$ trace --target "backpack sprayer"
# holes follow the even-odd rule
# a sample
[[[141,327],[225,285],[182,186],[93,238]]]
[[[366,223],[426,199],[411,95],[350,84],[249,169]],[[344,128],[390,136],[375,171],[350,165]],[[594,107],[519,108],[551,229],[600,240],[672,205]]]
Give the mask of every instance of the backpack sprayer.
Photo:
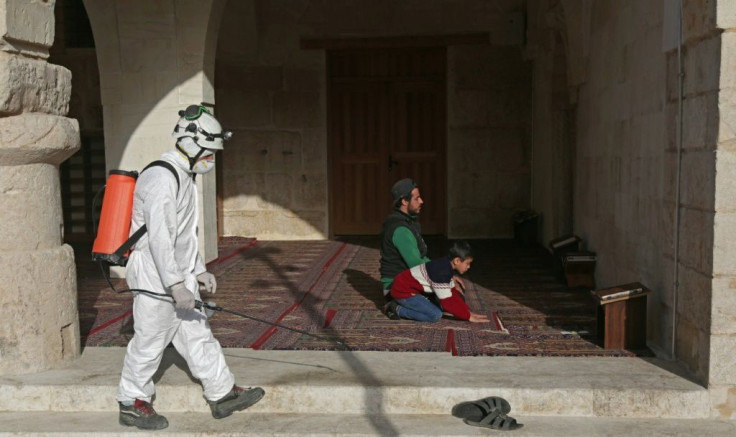
[[[93,229],[96,235],[92,250],[92,259],[99,262],[102,273],[111,289],[116,293],[131,292],[137,292],[152,296],[173,299],[171,295],[140,289],[130,289],[116,290],[104,268],[103,261],[112,265],[125,266],[131,248],[142,236],[146,231],[145,224],[129,237],[131,222],[134,190],[138,175],[136,171],[111,170],[107,183],[98,192],[93,201]],[[318,335],[226,309],[217,305],[213,302],[204,302],[196,300],[195,309],[205,310],[209,318],[215,311],[228,313],[319,339],[333,341],[345,350],[351,350],[347,345],[338,340]],[[178,174],[170,163],[158,160],[148,165],[142,171],[154,166],[164,167],[171,171],[179,184]],[[95,229],[94,213],[98,199],[104,190],[103,200],[98,229]]]

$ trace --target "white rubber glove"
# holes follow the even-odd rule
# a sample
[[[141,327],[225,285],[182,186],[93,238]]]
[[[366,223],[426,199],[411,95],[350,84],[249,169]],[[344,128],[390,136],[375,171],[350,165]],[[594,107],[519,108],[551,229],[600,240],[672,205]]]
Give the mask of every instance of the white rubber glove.
[[[171,286],[171,292],[175,302],[176,309],[183,310],[190,310],[194,309],[195,305],[195,296],[188,290],[184,284],[184,282],[180,282]]]
[[[197,280],[204,286],[206,292],[211,294],[215,294],[217,287],[217,283],[214,275],[209,272],[205,271],[197,276]]]

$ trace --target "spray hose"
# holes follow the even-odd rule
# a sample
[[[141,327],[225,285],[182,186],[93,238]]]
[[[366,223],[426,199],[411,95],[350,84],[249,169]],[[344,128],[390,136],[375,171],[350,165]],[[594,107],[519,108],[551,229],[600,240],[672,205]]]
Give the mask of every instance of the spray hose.
[[[227,313],[266,324],[282,328],[287,330],[305,335],[321,340],[326,340],[331,341],[337,344],[346,351],[351,351],[350,347],[341,341],[331,338],[310,333],[305,331],[290,327],[274,322],[269,321],[224,308],[211,303],[195,300],[195,309],[208,309],[214,311]],[[118,294],[129,292],[136,292],[159,298],[165,298],[173,300],[172,296],[167,294],[159,293],[148,290],[140,289],[129,289],[117,290],[112,283],[108,275],[105,273],[102,261],[99,262],[104,276],[108,284],[113,291]]]
[[[345,350],[350,351],[351,349],[341,341],[331,338],[314,334],[277,323],[261,319],[245,314],[225,309],[212,303],[205,303],[201,301],[195,301],[195,309],[225,312],[241,317],[274,326],[322,340],[326,340],[334,342]],[[110,256],[106,256],[97,258],[103,275],[111,289],[118,294],[125,292],[138,292],[152,297],[161,298],[174,299],[171,295],[140,289],[131,289],[117,290],[113,285],[103,265],[103,260],[120,265],[124,265],[125,253],[135,241],[131,244],[131,238],[130,238],[112,255],[120,255],[114,258]],[[106,185],[104,185],[98,191],[92,202],[92,223],[93,233],[97,236],[96,216],[98,201],[101,194],[105,191]],[[147,167],[149,167],[163,161],[155,161]],[[176,173],[173,168],[168,169],[176,175]],[[122,263],[116,262],[122,258]],[[161,165],[168,168],[170,165]],[[95,255],[93,247],[93,257]],[[142,227],[136,234],[141,231]]]

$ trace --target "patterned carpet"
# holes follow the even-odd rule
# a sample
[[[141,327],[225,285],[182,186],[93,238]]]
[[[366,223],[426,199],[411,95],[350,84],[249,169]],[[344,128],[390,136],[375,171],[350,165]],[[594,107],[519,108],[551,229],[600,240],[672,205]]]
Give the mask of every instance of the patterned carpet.
[[[569,289],[553,274],[552,257],[542,248],[524,248],[505,240],[479,240],[470,242],[477,257],[466,277],[466,298],[473,311],[492,316],[493,323],[478,324],[448,319],[433,324],[390,320],[381,313],[382,299],[378,271],[378,239],[365,237],[333,241],[257,241],[253,239],[230,237],[221,240],[218,259],[207,267],[218,279],[218,292],[210,298],[226,310],[300,330],[318,337],[279,328],[228,312],[218,312],[211,321],[213,331],[223,347],[250,347],[256,349],[306,350],[341,350],[340,342],[355,350],[404,351],[445,351],[460,355],[555,356],[635,356],[637,352],[602,349],[594,337],[596,307],[585,289]],[[117,294],[110,289],[98,266],[90,261],[88,248],[78,247],[79,307],[83,344],[89,346],[125,346],[132,336],[131,293]],[[446,240],[429,240],[432,259],[447,248]],[[112,279],[112,283],[118,290],[126,288],[124,279]]]

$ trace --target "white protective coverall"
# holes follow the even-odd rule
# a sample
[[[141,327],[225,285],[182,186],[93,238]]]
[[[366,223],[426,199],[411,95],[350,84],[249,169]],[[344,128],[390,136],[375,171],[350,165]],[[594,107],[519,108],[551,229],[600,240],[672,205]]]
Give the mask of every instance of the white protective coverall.
[[[179,152],[173,150],[164,153],[160,159],[171,163],[177,171],[180,185],[177,193],[177,182],[170,170],[159,166],[152,167],[141,173],[136,184],[133,205],[131,234],[145,223],[148,230],[135,245],[127,263],[126,280],[130,288],[170,294],[169,287],[183,281],[187,289],[192,292],[197,300],[201,300],[196,276],[206,271],[198,250],[197,229],[198,210],[195,184],[191,177],[188,162]],[[135,292],[133,307],[134,327],[135,333],[127,347],[117,398],[118,402],[129,402],[139,399],[150,403],[155,391],[153,377],[158,368],[165,349],[170,341],[186,361],[193,376],[202,382],[205,397],[208,401],[216,401],[230,392],[234,384],[234,377],[227,365],[220,345],[213,335],[206,317],[200,310],[176,310],[173,300]]]

